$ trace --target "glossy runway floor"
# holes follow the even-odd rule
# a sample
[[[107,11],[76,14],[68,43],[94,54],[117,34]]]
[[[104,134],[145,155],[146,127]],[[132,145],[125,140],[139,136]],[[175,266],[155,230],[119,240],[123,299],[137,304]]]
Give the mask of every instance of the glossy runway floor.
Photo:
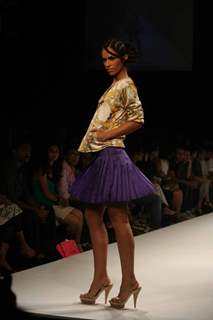
[[[100,297],[97,305],[84,305],[79,302],[79,294],[86,291],[90,284],[92,277],[92,271],[93,259],[91,250],[83,253],[30,269],[13,274],[13,284],[12,288],[17,297],[17,302],[19,306],[30,312],[73,319],[92,319],[109,320],[114,319],[119,320],[124,319],[133,320],[209,320],[213,319],[213,212],[193,219],[135,237],[136,247],[136,256],[135,267],[137,277],[142,286],[142,292],[138,298],[137,309],[133,309],[133,301],[132,296],[126,305],[125,310],[116,310],[104,304],[104,295]],[[109,244],[108,270],[114,285],[109,297],[117,295],[120,282],[120,267],[116,243]]]

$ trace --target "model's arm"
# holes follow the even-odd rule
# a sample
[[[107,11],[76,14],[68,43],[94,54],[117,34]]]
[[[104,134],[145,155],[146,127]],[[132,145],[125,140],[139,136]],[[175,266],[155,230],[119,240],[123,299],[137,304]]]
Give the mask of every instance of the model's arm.
[[[119,126],[119,127],[108,130],[104,130],[92,129],[91,132],[95,132],[98,140],[101,141],[111,140],[111,139],[119,137],[123,135],[127,135],[139,129],[142,125],[142,123],[140,123],[133,121],[128,121]]]

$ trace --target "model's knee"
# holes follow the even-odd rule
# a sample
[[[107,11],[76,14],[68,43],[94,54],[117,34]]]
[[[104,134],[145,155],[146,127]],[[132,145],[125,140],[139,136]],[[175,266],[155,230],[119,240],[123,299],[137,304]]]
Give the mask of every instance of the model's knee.
[[[86,210],[85,215],[85,219],[88,225],[94,225],[99,226],[104,224],[103,219],[103,209],[102,211]]]
[[[130,224],[129,223],[129,221],[128,214],[122,214],[122,215],[114,213],[115,214],[109,214],[110,219],[112,226],[114,229],[118,229],[122,227],[122,225]]]

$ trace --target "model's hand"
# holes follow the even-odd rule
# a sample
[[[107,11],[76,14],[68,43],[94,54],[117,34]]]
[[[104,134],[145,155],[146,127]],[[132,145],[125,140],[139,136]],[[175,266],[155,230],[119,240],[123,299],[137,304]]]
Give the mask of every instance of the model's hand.
[[[115,127],[111,129],[107,130],[103,130],[95,128],[91,129],[90,132],[95,133],[97,140],[104,142],[104,141],[111,140],[115,138],[119,138],[123,135],[126,135],[140,128],[142,124],[134,121],[128,121],[118,126],[120,127]]]
[[[108,132],[104,130],[100,130],[95,128],[90,131],[96,134],[97,141],[98,140],[103,142],[109,139],[108,136]]]

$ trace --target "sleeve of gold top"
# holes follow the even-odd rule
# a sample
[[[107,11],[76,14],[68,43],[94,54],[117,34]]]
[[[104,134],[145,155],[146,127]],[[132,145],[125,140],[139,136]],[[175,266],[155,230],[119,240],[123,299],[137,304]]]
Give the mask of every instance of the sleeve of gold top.
[[[122,90],[122,98],[124,105],[124,106],[126,113],[126,120],[129,121],[134,121],[138,123],[144,123],[144,113],[140,99],[139,99],[136,87],[132,84],[131,85],[125,86]]]

